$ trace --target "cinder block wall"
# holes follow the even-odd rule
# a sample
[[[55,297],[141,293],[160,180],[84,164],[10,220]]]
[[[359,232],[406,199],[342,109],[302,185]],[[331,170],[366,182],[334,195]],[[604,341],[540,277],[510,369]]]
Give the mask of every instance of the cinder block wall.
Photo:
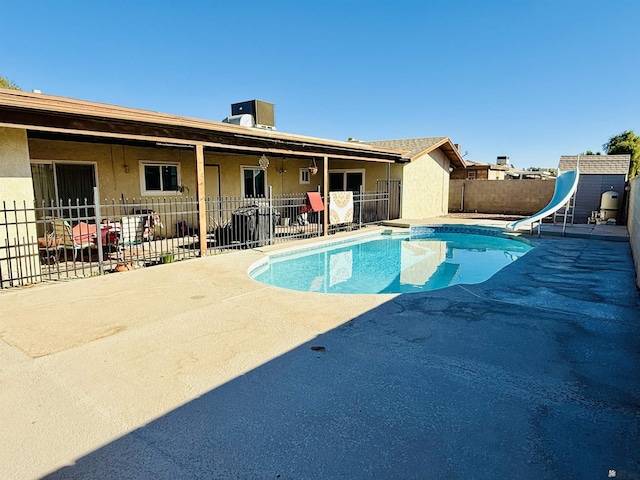
[[[517,214],[529,215],[537,212],[546,206],[553,196],[555,185],[555,179],[539,180],[533,179],[525,180],[451,180],[449,188],[449,212],[456,212],[463,211],[467,212]],[[463,201],[463,187],[464,189],[464,204]]]
[[[629,205],[627,224],[630,237],[630,241],[635,268],[638,289],[640,286],[640,177],[636,176],[630,180]]]

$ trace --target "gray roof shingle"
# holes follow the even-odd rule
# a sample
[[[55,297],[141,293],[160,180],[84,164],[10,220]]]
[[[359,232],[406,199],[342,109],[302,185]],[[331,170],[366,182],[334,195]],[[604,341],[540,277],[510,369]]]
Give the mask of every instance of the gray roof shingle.
[[[558,168],[562,172],[571,170],[575,170],[577,164],[579,167],[580,174],[627,174],[629,170],[630,160],[630,155],[573,155],[561,156]]]
[[[384,148],[388,148],[408,152],[405,156],[412,158],[421,153],[428,150],[435,145],[442,142],[449,137],[425,137],[423,138],[400,139],[396,140],[370,141],[362,142],[370,145]]]

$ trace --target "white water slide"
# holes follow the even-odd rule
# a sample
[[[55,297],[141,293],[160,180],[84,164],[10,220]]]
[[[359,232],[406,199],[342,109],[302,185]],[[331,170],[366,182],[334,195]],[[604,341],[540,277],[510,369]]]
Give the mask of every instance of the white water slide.
[[[579,177],[579,172],[577,167],[576,170],[564,172],[559,175],[556,181],[554,194],[550,202],[543,209],[531,216],[524,219],[509,223],[505,228],[509,230],[515,231],[523,227],[527,227],[532,231],[534,222],[538,222],[538,229],[543,219],[553,214],[564,207],[568,208],[568,204],[577,189]],[[566,213],[563,217],[566,225]]]

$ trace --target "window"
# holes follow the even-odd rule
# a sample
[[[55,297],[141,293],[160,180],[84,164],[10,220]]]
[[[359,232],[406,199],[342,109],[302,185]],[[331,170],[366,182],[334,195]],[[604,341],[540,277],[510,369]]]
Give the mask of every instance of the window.
[[[262,197],[266,196],[266,173],[263,169],[254,167],[245,167],[241,167],[242,173],[242,193],[243,197]]]
[[[361,187],[364,187],[364,170],[333,170],[329,172],[329,191],[352,191],[355,193],[359,193]]]
[[[310,182],[310,173],[308,168],[300,168],[299,171],[299,183],[302,184],[309,184]]]
[[[36,161],[31,164],[31,169],[34,192],[34,198],[38,207],[49,207],[62,201],[62,205],[69,205],[70,201],[72,205],[83,204],[92,205],[94,201],[93,190],[96,185],[96,167],[94,163],[84,162],[66,162],[62,161],[52,162]],[[50,212],[51,215],[69,216],[71,212],[67,209],[57,213]],[[82,214],[88,216],[94,215],[94,208],[86,208]]]
[[[141,162],[140,166],[141,184],[141,190],[142,194],[148,194],[169,193],[178,194],[180,185],[180,164],[153,163]]]
[[[477,171],[475,170],[469,170],[467,174],[467,179],[476,179],[477,177]]]

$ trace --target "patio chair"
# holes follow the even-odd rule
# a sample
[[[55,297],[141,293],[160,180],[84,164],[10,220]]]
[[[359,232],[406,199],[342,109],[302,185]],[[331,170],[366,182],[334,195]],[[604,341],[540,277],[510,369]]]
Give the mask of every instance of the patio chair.
[[[52,219],[45,219],[43,222],[44,231],[43,236],[38,237],[38,246],[42,264],[47,265],[58,263],[61,249],[61,239],[56,236]]]
[[[71,250],[73,253],[73,261],[76,261],[78,253],[83,250],[92,248],[95,245],[94,240],[96,228],[95,225],[90,225],[82,222],[72,228],[69,222],[63,219],[52,219],[54,234],[59,247],[64,250]]]

